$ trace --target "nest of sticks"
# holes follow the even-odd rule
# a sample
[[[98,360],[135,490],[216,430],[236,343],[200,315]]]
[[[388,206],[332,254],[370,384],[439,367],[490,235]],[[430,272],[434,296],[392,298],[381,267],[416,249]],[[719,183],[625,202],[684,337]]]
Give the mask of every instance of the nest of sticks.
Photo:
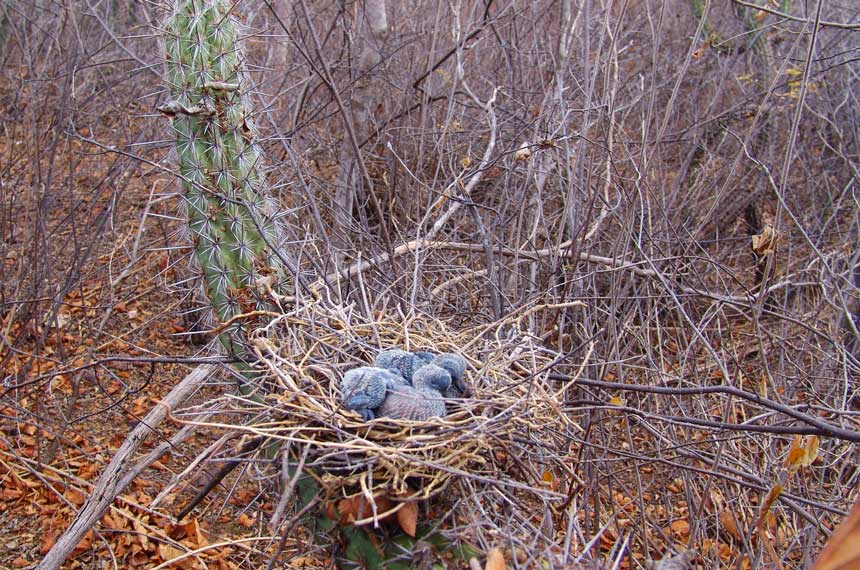
[[[501,483],[515,489],[538,491],[547,468],[570,470],[570,463],[557,452],[567,448],[567,441],[553,441],[558,435],[579,429],[562,409],[566,387],[550,380],[547,373],[554,355],[531,347],[528,335],[519,335],[517,318],[478,329],[455,331],[438,319],[426,316],[369,319],[350,307],[336,306],[320,301],[300,306],[256,331],[252,343],[266,374],[263,402],[266,420],[244,428],[258,435],[282,441],[293,457],[301,457],[305,471],[316,479],[328,500],[362,496],[372,501],[376,497],[394,497],[399,501],[430,499],[460,479],[480,483]],[[378,418],[365,423],[359,414],[341,407],[340,380],[346,370],[371,363],[380,350],[397,347],[412,351],[457,352],[468,360],[466,378],[473,392],[471,397],[450,402],[448,417],[424,422]]]

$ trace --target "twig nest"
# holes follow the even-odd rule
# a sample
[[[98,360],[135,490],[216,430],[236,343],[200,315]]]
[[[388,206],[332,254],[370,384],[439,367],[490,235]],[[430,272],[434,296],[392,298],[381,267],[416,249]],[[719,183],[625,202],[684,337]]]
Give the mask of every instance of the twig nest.
[[[513,351],[508,347],[476,346],[475,331],[453,332],[440,320],[419,316],[406,323],[392,320],[370,321],[343,307],[332,307],[320,301],[302,307],[275,320],[255,334],[254,349],[267,374],[269,393],[265,400],[271,420],[245,428],[282,441],[301,456],[307,447],[306,465],[325,491],[342,496],[385,494],[405,499],[425,499],[436,495],[458,478],[482,480],[511,477],[502,473],[512,455],[532,441],[553,441],[573,422],[560,411],[563,392],[551,388],[545,374],[531,374],[549,362],[548,354]],[[347,371],[373,362],[382,349],[404,347],[408,337],[413,348],[437,355],[446,353],[483,354],[481,361],[465,361],[454,371],[473,388],[473,397],[447,401],[451,404],[441,417],[423,415],[419,420],[378,417],[366,421],[360,413],[344,408],[340,382]],[[369,344],[372,338],[380,339],[382,347]],[[429,372],[440,369],[434,364]]]

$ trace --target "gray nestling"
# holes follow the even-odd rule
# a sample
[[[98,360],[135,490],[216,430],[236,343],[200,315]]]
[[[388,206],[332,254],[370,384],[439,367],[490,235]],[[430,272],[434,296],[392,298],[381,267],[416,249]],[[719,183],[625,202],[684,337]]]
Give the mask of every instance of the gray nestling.
[[[374,361],[374,366],[390,370],[400,375],[406,382],[411,384],[414,372],[419,368],[431,362],[434,357],[433,353],[425,352],[412,353],[396,348],[382,351],[377,355]]]
[[[376,415],[400,419],[425,420],[434,417],[445,417],[446,411],[443,392],[451,386],[451,376],[444,368],[430,364],[417,369],[412,378],[413,386],[400,385],[390,388],[387,396],[376,411]]]
[[[469,397],[473,394],[471,388],[465,380],[466,361],[462,356],[452,353],[443,353],[433,358],[431,363],[446,370],[450,375],[452,379],[450,387],[445,391],[444,396],[447,398],[460,398]]]
[[[365,366],[347,371],[344,375],[341,385],[344,408],[357,411],[361,414],[365,421],[369,421],[375,417],[373,410],[381,405],[385,399],[386,393],[392,386],[405,385],[404,381],[398,374],[382,368]]]

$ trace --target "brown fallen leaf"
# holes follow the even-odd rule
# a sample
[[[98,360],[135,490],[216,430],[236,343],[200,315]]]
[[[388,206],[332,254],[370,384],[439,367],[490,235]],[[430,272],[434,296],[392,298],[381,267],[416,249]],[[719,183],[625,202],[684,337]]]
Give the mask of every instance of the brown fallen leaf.
[[[93,543],[94,537],[94,532],[91,528],[84,536],[76,546],[71,555],[76,556],[91,549]]]
[[[143,552],[138,552],[129,557],[128,562],[130,566],[135,568],[139,567],[143,567],[151,563],[150,557],[147,553]]]
[[[726,532],[736,540],[741,541],[743,537],[737,525],[735,514],[727,508],[719,513],[719,520]]]
[[[329,503],[326,507],[327,516],[341,524],[348,524],[371,517],[374,512],[372,506],[363,495],[357,495],[352,497]],[[376,506],[376,514],[383,515],[393,509],[395,505],[394,501],[387,497],[382,495],[374,497],[374,502]],[[380,521],[387,519],[390,515],[380,517]]]
[[[846,517],[839,525],[833,533],[825,546],[820,553],[813,566],[813,570],[849,570],[860,567],[860,497]]]
[[[237,524],[245,528],[251,528],[255,523],[254,519],[250,517],[247,513],[242,513],[236,520]]]
[[[506,566],[504,555],[501,549],[497,547],[494,547],[488,552],[487,559],[485,566],[485,570],[505,570]]]
[[[48,532],[43,533],[40,548],[40,554],[44,556],[54,545],[56,541],[56,534],[53,532],[48,531]]]
[[[192,518],[188,522],[180,524],[174,525],[168,534],[174,539],[181,542],[185,545],[194,548],[198,548],[209,545],[201,529],[196,518]]]
[[[157,548],[156,551],[158,555],[163,561],[167,562],[179,557],[183,555],[184,551],[180,549],[165,543],[160,543]]]
[[[150,548],[148,533],[146,528],[138,518],[133,521],[133,526],[136,533],[139,538],[139,543],[143,551],[148,551]]]
[[[672,522],[670,526],[672,532],[676,538],[685,539],[689,537],[690,531],[690,527],[689,523],[685,520],[681,519]]]
[[[778,239],[778,235],[772,226],[766,224],[761,233],[752,236],[752,248],[755,253],[763,256],[773,253],[776,247]]]
[[[402,508],[397,513],[397,521],[404,533],[413,538],[416,536],[418,512],[418,506],[416,502],[411,501],[404,504]]]
[[[314,568],[321,568],[326,567],[326,561],[315,558],[306,556],[300,556],[302,557],[293,558],[288,564],[290,568],[310,570]]]

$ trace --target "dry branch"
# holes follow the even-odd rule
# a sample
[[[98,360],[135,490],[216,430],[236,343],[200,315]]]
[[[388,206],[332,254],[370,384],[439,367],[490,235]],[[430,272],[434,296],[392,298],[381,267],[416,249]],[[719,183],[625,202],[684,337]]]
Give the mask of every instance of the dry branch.
[[[71,525],[60,537],[38,566],[38,570],[55,570],[59,568],[84,536],[97,522],[129,482],[122,477],[131,464],[133,455],[148,436],[152,434],[169,413],[184,402],[186,398],[199,388],[214,370],[211,366],[203,365],[194,369],[159,402],[131,432],[100,476],[98,483]],[[153,462],[158,457],[152,457]]]

